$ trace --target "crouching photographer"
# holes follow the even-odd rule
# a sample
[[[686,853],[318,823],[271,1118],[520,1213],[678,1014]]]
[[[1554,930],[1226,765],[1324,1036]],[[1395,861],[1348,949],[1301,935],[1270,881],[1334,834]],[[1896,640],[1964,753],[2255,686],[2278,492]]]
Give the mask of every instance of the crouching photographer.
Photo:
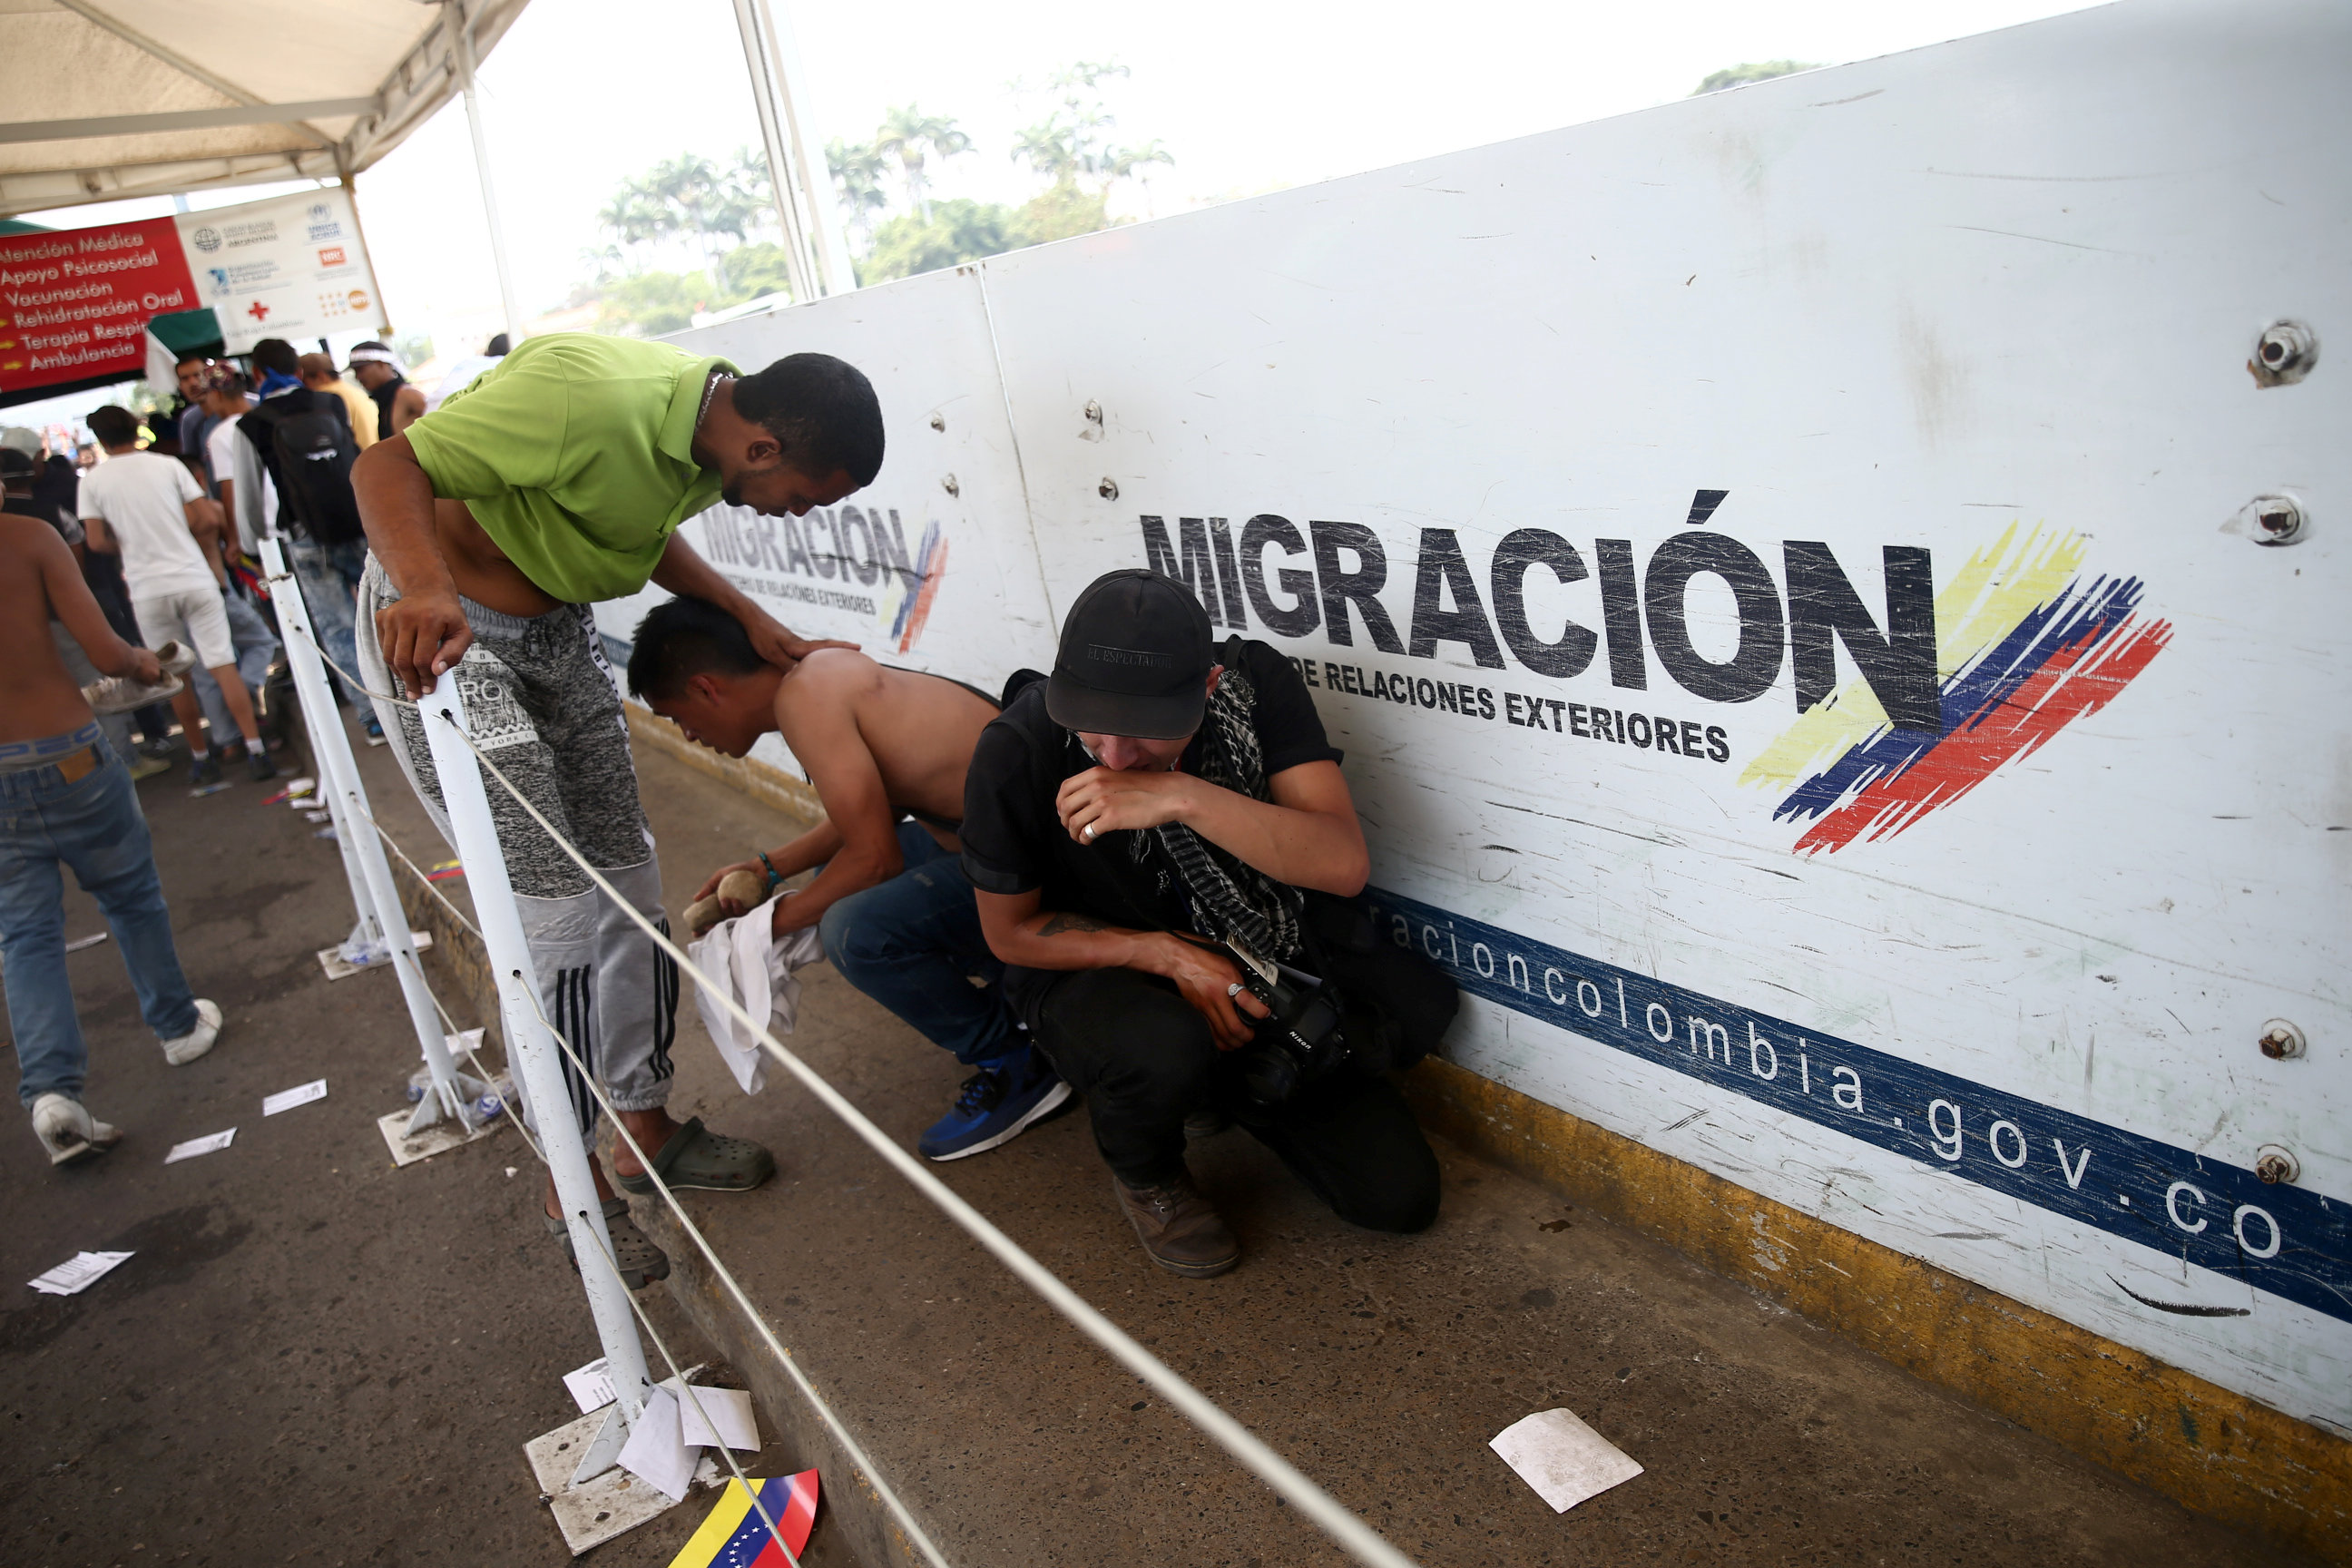
[[[961,849],[990,948],[1007,964],[1005,993],[1062,1077],[1085,1095],[1118,1199],[1155,1263],[1199,1279],[1233,1268],[1240,1248],[1185,1168],[1186,1118],[1219,1112],[1246,1127],[1344,1219],[1374,1229],[1412,1233],[1435,1219],[1438,1164],[1386,1070],[1411,1065],[1437,1042],[1459,1003],[1451,982],[1412,954],[1379,942],[1358,896],[1368,876],[1367,850],[1339,761],[1295,668],[1267,644],[1234,637],[1216,649],[1203,608],[1181,584],[1144,571],[1118,571],[1091,584],[1069,612],[1052,678],[1029,684],[982,733],[967,777]]]

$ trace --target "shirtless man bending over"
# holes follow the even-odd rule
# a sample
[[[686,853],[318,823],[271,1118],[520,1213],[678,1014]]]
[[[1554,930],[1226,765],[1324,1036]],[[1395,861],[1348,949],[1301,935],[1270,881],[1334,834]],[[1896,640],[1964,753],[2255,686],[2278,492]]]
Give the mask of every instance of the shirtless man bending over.
[[[788,670],[763,658],[736,617],[703,599],[680,596],[654,608],[636,630],[627,673],[632,691],[698,742],[739,758],[764,733],[779,733],[818,792],[826,816],[791,843],[714,873],[696,897],[710,897],[728,872],[749,869],[774,882],[821,867],[810,887],[772,905],[774,936],[816,925],[825,952],[842,975],[973,1070],[951,1111],[918,1142],[924,1156],[945,1162],[998,1146],[1063,1105],[1070,1091],[1024,1035],[1002,1002],[1003,964],[990,952],[959,857],[965,777],[979,734],[1000,710],[994,699],[941,677],[886,668],[853,650],[814,652]]]
[[[212,1048],[223,1018],[215,1004],[194,998],[180,967],[145,824],[133,784],[59,657],[48,626],[59,619],[99,670],[153,685],[163,675],[154,653],[128,645],[110,626],[58,531],[38,518],[0,513],[0,668],[11,672],[0,688],[0,958],[20,1072],[20,1098],[53,1164],[100,1153],[121,1136],[116,1129],[94,1120],[81,1103],[88,1058],[65,963],[61,865],[68,867],[104,912],[148,1023],[174,1067],[193,1061]]]
[[[395,756],[430,811],[441,812],[439,787],[418,710],[390,700],[396,685],[419,697],[446,675],[459,679],[484,747],[515,786],[649,922],[663,919],[659,869],[638,791],[621,708],[591,606],[656,584],[735,607],[764,655],[785,666],[816,648],[761,612],[689,546],[678,524],[721,500],[777,516],[835,504],[876,477],[886,444],[879,402],[864,374],[827,354],[794,353],[755,374],[656,342],[558,332],[527,341],[430,413],[361,454],[352,479],[372,550],[358,587],[358,614],[376,633],[358,638],[357,661]],[[677,972],[619,904],[601,891],[501,786],[487,792],[545,1008],[598,1078],[621,1121],[669,1187],[741,1192],[764,1183],[775,1169],[768,1150],[668,1115]],[[668,1262],[609,1187],[650,1194],[654,1176],[625,1143],[613,1150],[613,1183],[595,1171],[620,1275],[633,1289],[667,1276]],[[593,1132],[599,1104],[566,1058],[564,1069],[583,1132]],[[551,1182],[545,1203],[548,1229],[569,1249]]]

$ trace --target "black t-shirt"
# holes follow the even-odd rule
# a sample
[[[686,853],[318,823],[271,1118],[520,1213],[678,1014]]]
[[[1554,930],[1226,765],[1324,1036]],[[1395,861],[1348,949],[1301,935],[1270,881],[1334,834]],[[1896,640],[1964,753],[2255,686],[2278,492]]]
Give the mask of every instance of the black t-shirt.
[[[377,439],[387,439],[394,434],[393,424],[393,405],[399,391],[408,384],[403,376],[395,375],[368,392],[377,409]]]
[[[1086,845],[1070,838],[1055,808],[1063,782],[1097,765],[1073,734],[1054,722],[1045,710],[1043,680],[1023,690],[981,734],[967,775],[964,820],[960,830],[964,871],[978,889],[1009,896],[1041,889],[1043,909],[1082,913],[1129,929],[1192,929],[1188,896],[1176,869],[1152,835],[1148,854],[1136,859],[1133,831],[1112,831]],[[1265,643],[1244,642],[1239,666],[1256,691],[1254,714],[1266,776],[1315,761],[1339,761],[1343,753],[1330,745],[1306,687],[1292,663]],[[1014,1007],[1034,1026],[1031,1005],[1051,973],[1013,966],[1006,984]],[[1180,772],[1198,772],[1200,743],[1197,737],[1180,760]]]

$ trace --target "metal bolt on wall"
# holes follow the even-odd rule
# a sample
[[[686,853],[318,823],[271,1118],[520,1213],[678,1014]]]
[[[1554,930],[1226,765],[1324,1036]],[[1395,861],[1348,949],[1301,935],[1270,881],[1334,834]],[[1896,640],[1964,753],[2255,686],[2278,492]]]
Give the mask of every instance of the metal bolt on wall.
[[[2225,531],[2240,534],[2265,546],[2282,546],[2298,542],[2307,531],[2309,517],[2299,498],[2290,493],[2275,492],[2254,497],[2223,525]]]
[[[2260,1048],[2265,1057],[2273,1059],[2288,1059],[2300,1058],[2305,1055],[2307,1046],[2303,1031],[2294,1024],[2284,1019],[2274,1018],[2266,1022],[2259,1040]]]
[[[2316,363],[2319,347],[2317,336],[2306,324],[2283,318],[2269,324],[2259,336],[2247,367],[2259,386],[2271,387],[2301,382]]]

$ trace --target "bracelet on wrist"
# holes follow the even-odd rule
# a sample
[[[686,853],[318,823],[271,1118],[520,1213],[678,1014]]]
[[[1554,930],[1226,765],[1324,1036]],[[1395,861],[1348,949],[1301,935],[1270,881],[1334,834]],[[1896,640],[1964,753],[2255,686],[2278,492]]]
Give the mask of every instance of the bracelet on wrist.
[[[756,856],[765,870],[768,885],[772,888],[785,880],[782,875],[776,870],[767,851],[759,851]]]

